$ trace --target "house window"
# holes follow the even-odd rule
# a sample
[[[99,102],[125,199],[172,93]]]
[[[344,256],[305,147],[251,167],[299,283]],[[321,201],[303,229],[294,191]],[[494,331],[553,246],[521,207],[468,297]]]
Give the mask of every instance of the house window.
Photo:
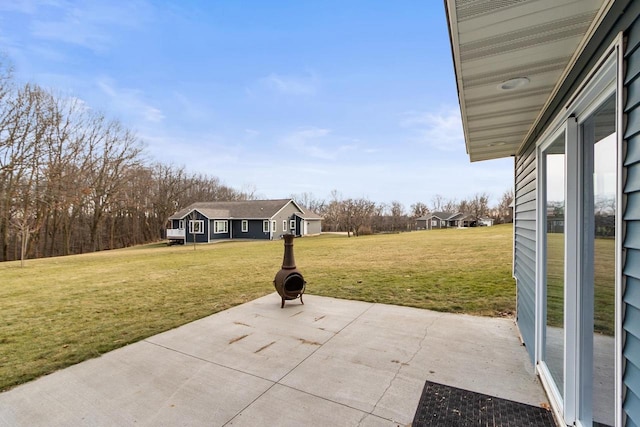
[[[217,234],[227,233],[228,231],[228,222],[225,220],[218,220],[214,221],[214,233]]]
[[[289,227],[293,232],[296,228],[296,221],[294,220],[290,220],[290,227]]]
[[[437,227],[438,225],[438,221],[437,219],[433,219],[431,222],[432,227]]]
[[[190,221],[189,222],[189,233],[194,234],[204,234],[204,221],[202,220],[192,220]]]
[[[268,220],[264,220],[263,223],[263,231],[264,233],[268,233],[269,231],[269,222]]]
[[[185,227],[185,220],[183,219],[178,221],[178,229],[184,229]]]
[[[283,220],[282,224],[283,226],[283,231],[286,231],[287,229],[287,220]]]
[[[276,221],[272,221],[272,231],[275,232],[277,231],[277,223]]]
[[[248,233],[248,220],[242,220],[241,225],[241,231],[246,233],[247,231]]]

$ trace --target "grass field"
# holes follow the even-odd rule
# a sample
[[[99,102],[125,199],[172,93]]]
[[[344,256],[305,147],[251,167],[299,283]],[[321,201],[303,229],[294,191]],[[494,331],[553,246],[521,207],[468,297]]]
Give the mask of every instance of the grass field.
[[[603,334],[613,336],[615,331],[615,239],[597,238],[594,241],[594,257],[593,264],[588,267],[593,268],[594,282],[593,290],[586,289],[586,284],[582,292],[594,292],[594,331]],[[556,327],[563,327],[564,281],[564,233],[548,233],[547,238],[548,251],[547,268],[547,324]]]
[[[160,332],[273,292],[272,279],[282,263],[283,241],[246,241],[190,246],[149,245],[121,250],[49,259],[28,260],[24,269],[12,262],[0,264],[0,302],[0,391]],[[333,235],[296,239],[294,249],[297,266],[307,281],[307,293],[343,298],[489,316],[511,314],[515,308],[515,284],[511,276],[512,226],[423,231],[410,233],[353,237]],[[279,297],[274,295],[274,309],[279,309]]]

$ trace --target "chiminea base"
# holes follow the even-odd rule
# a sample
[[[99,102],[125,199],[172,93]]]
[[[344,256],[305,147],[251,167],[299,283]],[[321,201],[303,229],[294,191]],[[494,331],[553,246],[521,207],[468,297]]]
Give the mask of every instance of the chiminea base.
[[[299,297],[301,304],[304,305],[303,299],[302,298],[302,294],[300,294],[296,297],[282,297],[281,308],[283,308],[286,300],[291,300],[295,299]]]

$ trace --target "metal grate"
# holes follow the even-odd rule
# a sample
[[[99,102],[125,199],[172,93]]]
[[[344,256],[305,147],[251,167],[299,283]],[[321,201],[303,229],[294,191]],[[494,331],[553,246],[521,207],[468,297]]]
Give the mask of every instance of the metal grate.
[[[551,412],[543,408],[494,397],[487,395],[427,381],[424,388],[413,422],[412,427],[425,427],[429,426],[448,427],[480,426],[493,427],[552,427],[556,426]]]

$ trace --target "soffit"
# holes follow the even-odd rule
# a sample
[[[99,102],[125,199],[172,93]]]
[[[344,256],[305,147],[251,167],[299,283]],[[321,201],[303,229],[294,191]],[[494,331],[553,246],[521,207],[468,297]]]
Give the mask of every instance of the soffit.
[[[606,0],[446,0],[454,63],[467,152],[472,162],[515,155],[569,69],[577,55],[604,12]],[[525,76],[530,81],[524,86],[509,91],[498,88],[504,81]]]

